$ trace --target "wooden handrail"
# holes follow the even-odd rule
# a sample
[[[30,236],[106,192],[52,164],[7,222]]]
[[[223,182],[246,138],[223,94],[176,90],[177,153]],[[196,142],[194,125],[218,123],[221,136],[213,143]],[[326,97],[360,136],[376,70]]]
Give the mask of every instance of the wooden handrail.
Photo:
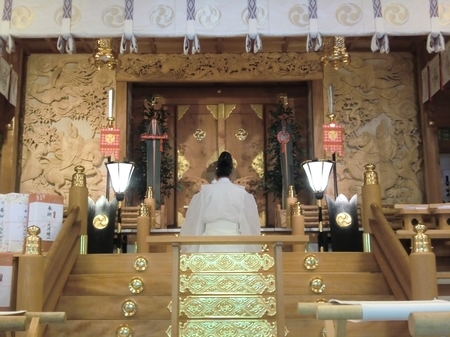
[[[66,312],[23,312],[17,315],[17,312],[13,312],[11,315],[6,314],[0,317],[0,331],[6,331],[10,332],[15,331],[27,331],[26,336],[29,337],[38,337],[41,331],[39,329],[39,325],[42,324],[65,323],[66,319]]]
[[[272,244],[278,243],[291,244],[309,243],[309,235],[297,235],[293,236],[281,235],[255,236],[228,236],[225,238],[232,238],[228,241],[224,241],[224,236],[158,236],[156,237],[151,235],[146,237],[146,242],[151,245],[186,244],[193,244],[197,245],[202,244],[208,245],[223,244]]]
[[[77,239],[79,235],[81,227],[81,221],[76,221],[80,208],[77,206],[71,209],[61,229],[51,247],[45,259],[44,270],[44,278],[43,301],[46,303],[52,291],[54,291],[54,286],[57,280],[60,282],[61,272],[63,268],[67,268],[68,258],[71,254],[72,250],[77,249],[78,245]],[[71,261],[72,265],[70,269],[73,265],[74,261]],[[68,274],[64,277],[67,278]]]
[[[408,327],[410,334],[414,337],[437,336],[441,336],[448,335],[450,328],[450,312],[414,312],[409,315],[408,321]]]
[[[377,242],[381,252],[384,256],[383,261],[378,260],[380,267],[387,261],[390,265],[390,269],[395,275],[397,279],[408,299],[411,299],[411,282],[410,263],[408,255],[397,236],[378,205],[375,203],[371,204],[371,209],[376,219],[370,219],[369,224],[374,238]],[[377,254],[373,255],[377,258]],[[381,270],[385,273],[388,272]]]

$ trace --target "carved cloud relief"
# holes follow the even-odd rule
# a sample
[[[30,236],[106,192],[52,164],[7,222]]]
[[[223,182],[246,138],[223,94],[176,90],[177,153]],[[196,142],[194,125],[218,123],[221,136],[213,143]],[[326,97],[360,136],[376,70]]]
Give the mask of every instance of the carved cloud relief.
[[[419,150],[421,140],[418,128],[418,109],[415,98],[415,84],[413,63],[410,54],[364,54],[354,54],[350,65],[337,71],[330,68],[325,69],[325,87],[332,83],[334,91],[334,106],[338,121],[344,128],[344,154],[342,158],[338,158],[337,167],[339,192],[347,195],[360,194],[365,164],[372,163],[376,165],[382,191],[383,204],[408,203],[421,203],[423,198],[422,183],[423,176],[422,167],[422,155]]]
[[[106,69],[98,70],[90,64],[86,55],[31,55],[28,62],[23,137],[21,184],[20,189],[22,193],[55,193],[65,196],[65,204],[68,204],[68,192],[75,166],[80,165],[85,166],[90,196],[95,200],[105,193],[106,170],[103,165],[104,160],[99,147],[99,134],[101,127],[106,127],[107,90],[115,85],[114,73]]]

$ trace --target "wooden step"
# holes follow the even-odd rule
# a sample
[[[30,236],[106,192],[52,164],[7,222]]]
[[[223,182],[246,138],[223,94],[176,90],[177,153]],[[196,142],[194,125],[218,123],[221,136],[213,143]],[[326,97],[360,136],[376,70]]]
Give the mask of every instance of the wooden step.
[[[94,320],[88,321],[72,320],[63,325],[61,324],[54,324],[47,327],[45,336],[70,337],[76,336],[82,337],[115,336],[118,328],[122,325],[126,324],[133,330],[133,336],[167,337],[166,331],[170,325],[170,321],[166,320],[143,320],[139,321],[122,319],[123,320]],[[407,322],[402,321],[398,322],[394,321],[388,322],[366,322],[354,323],[350,322],[347,324],[346,337],[410,337],[407,326]],[[306,320],[294,319],[286,319],[286,327],[289,332],[288,336],[297,337],[306,337],[321,336],[325,324],[321,321],[310,319]]]
[[[146,254],[95,254],[79,256],[64,288],[55,310],[67,312],[67,324],[59,326],[55,325],[47,328],[45,337],[83,336],[81,337],[114,336],[118,327],[122,324],[128,324],[133,330],[135,336],[144,336],[148,335],[166,337],[166,331],[170,325],[170,312],[167,307],[171,301],[172,281],[171,273],[172,265],[172,253],[150,253]],[[395,300],[379,267],[371,253],[334,253],[301,252],[283,254],[284,299],[285,303],[286,326],[290,332],[289,336],[320,336],[324,324],[311,317],[303,317],[297,314],[297,303],[302,302],[314,302],[318,300],[329,300],[334,298],[342,300]],[[380,322],[381,329],[388,331],[384,337],[405,336],[399,327],[405,327],[404,322]],[[374,323],[363,323],[366,328],[356,325],[350,329],[348,336],[374,336]],[[131,317],[125,317],[122,311],[122,304],[129,299],[136,301],[137,313]],[[135,277],[141,278],[145,289],[139,294],[131,293],[129,287],[130,280]],[[310,282],[315,277],[321,277],[325,285],[324,291],[318,295],[311,290]],[[137,257],[145,257],[149,265],[145,271],[135,271],[134,264]],[[318,261],[317,268],[312,270],[306,269],[305,258],[312,256]]]

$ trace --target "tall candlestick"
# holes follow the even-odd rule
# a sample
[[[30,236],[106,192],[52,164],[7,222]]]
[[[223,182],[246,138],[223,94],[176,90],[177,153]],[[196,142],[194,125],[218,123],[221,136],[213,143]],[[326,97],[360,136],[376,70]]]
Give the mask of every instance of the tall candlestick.
[[[329,85],[328,90],[328,95],[329,109],[329,113],[330,115],[334,113],[333,100],[333,89],[332,85]]]
[[[110,88],[108,91],[108,117],[113,117],[114,99],[114,89]]]

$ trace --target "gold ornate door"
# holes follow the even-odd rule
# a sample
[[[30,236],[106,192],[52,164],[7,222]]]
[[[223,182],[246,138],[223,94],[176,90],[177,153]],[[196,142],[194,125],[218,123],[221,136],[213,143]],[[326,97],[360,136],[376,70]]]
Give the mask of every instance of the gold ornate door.
[[[179,227],[184,220],[185,212],[193,195],[200,190],[200,185],[210,183],[214,178],[215,163],[220,153],[225,150],[231,153],[234,160],[235,170],[232,178],[235,183],[245,186],[247,191],[255,195],[260,215],[261,225],[265,226],[266,202],[263,190],[259,187],[264,170],[263,150],[264,146],[264,137],[263,104],[233,104],[217,103],[219,104],[177,105],[176,139],[177,155],[177,174],[180,188],[177,192],[176,203]]]

